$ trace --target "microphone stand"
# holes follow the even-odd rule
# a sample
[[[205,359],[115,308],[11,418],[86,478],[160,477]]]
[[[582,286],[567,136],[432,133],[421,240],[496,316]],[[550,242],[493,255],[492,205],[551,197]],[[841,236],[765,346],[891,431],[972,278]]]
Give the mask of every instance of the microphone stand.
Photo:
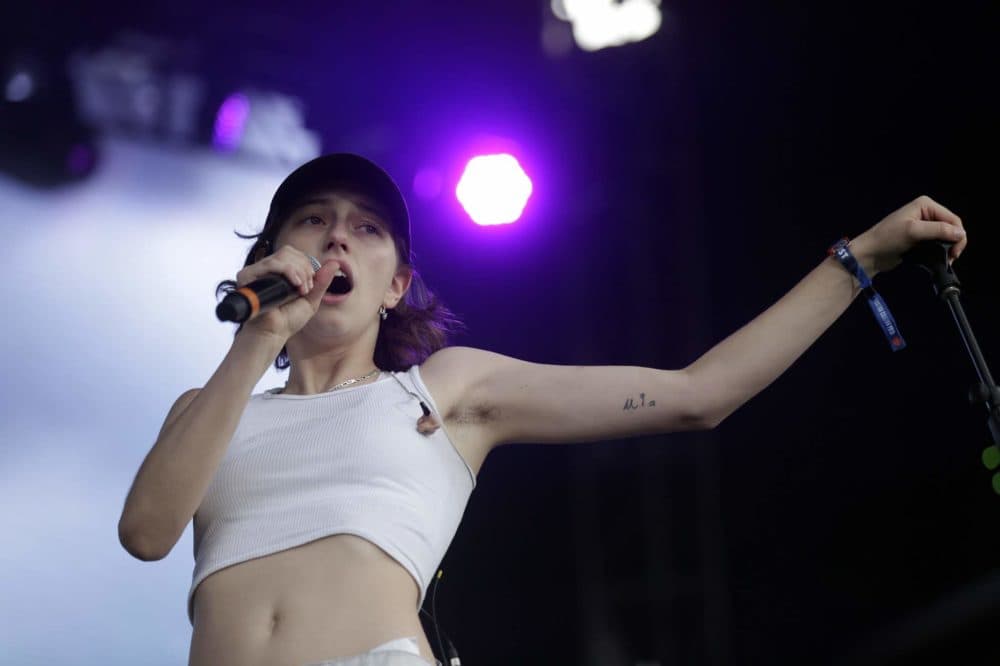
[[[994,381],[967,319],[960,301],[961,285],[952,267],[947,262],[948,253],[953,243],[938,241],[924,241],[917,244],[902,256],[903,262],[918,266],[929,273],[932,279],[935,292],[949,307],[980,380],[969,389],[968,398],[972,404],[983,403],[988,413],[987,422],[994,444],[983,450],[982,463],[991,471],[1000,467],[1000,390]],[[992,483],[994,491],[1000,495],[1000,471],[993,474]]]

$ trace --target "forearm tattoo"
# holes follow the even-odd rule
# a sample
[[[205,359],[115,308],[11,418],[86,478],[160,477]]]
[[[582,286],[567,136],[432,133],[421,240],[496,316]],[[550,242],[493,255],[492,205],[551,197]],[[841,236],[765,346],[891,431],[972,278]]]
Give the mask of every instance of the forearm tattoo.
[[[636,402],[632,396],[628,397],[624,404],[623,411],[630,410],[635,410],[644,407],[655,407],[656,401],[651,399],[647,402],[645,393],[639,393],[639,402]]]

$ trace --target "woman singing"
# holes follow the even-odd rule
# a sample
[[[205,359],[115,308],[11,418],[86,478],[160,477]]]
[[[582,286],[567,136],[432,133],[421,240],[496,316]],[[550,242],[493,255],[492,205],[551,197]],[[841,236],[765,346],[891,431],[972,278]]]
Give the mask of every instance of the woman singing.
[[[834,256],[828,256],[777,303],[682,370],[623,366],[561,366],[526,362],[475,348],[446,346],[459,323],[424,287],[411,262],[409,216],[400,190],[380,167],[357,155],[332,153],[300,166],[280,185],[241,272],[219,290],[244,286],[267,274],[280,274],[297,287],[298,294],[242,323],[225,358],[203,388],[185,391],[173,405],[128,494],[119,525],[120,540],[130,554],[144,561],[164,559],[193,517],[195,566],[187,604],[193,631],[189,662],[193,666],[420,665],[436,662],[418,615],[431,579],[455,534],[484,459],[500,443],[588,442],[714,427],[775,380],[839,317],[862,290],[858,279]],[[922,239],[948,241],[951,261],[967,246],[960,218],[925,196],[894,212],[850,242],[845,251],[870,277],[899,265],[903,253]],[[270,364],[290,371],[284,387],[250,395]],[[641,407],[622,409],[629,397],[645,394]]]

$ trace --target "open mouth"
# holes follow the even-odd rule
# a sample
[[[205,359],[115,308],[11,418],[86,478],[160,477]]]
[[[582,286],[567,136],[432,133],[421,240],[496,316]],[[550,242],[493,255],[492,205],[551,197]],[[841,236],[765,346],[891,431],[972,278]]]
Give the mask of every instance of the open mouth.
[[[327,290],[330,293],[338,295],[350,292],[353,286],[350,277],[340,271],[333,279]]]

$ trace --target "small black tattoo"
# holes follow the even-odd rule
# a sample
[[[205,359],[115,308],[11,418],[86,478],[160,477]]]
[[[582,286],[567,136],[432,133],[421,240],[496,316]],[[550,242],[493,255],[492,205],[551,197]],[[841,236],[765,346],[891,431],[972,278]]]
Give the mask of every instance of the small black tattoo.
[[[635,410],[641,407],[653,407],[656,405],[655,400],[650,400],[647,404],[645,397],[645,393],[639,393],[640,400],[637,404],[631,396],[626,401],[623,410]]]

